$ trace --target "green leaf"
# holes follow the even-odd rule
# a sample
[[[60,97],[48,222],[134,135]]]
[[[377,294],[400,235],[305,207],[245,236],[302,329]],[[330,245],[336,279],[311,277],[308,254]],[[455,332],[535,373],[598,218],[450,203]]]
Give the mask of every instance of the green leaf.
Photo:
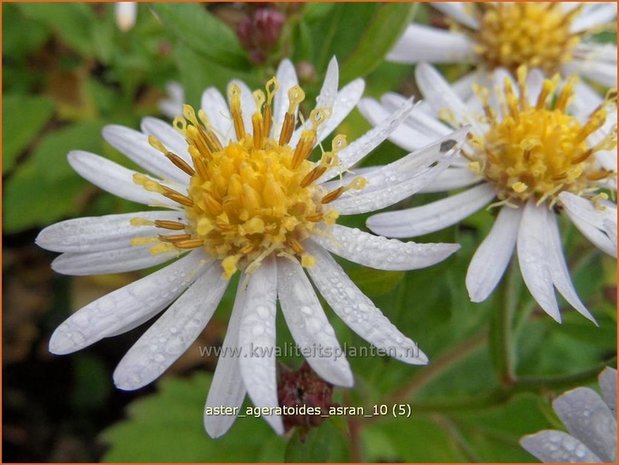
[[[37,166],[29,163],[20,168],[7,182],[3,198],[3,228],[6,233],[13,233],[33,227],[49,224],[69,214],[75,210],[74,200],[77,195],[86,186],[86,182],[75,176],[64,180],[56,184],[47,181]]]
[[[181,82],[185,91],[185,100],[194,105],[199,105],[201,93],[208,87],[215,86],[225,94],[226,87],[229,81],[234,78],[243,80],[250,86],[257,86],[257,80],[251,75],[247,73],[226,68],[211,61],[203,55],[201,55],[191,48],[180,43],[176,48],[175,52],[175,56],[181,76]]]
[[[456,417],[464,438],[468,440],[478,456],[478,461],[485,462],[491,461],[506,462],[530,462],[530,455],[519,445],[519,439],[526,434],[532,434],[549,426],[540,407],[539,397],[529,394],[524,394],[516,397],[507,404],[500,408],[460,415]]]
[[[174,4],[158,3],[153,7],[163,22],[180,41],[213,62],[232,69],[248,69],[249,65],[247,57],[233,31],[209,12],[201,4],[191,3],[178,3]]]
[[[306,14],[303,19],[311,30],[317,56],[313,60],[318,71],[324,71],[328,62],[332,56],[336,56],[341,65],[340,80],[345,83],[357,77],[361,77],[370,73],[383,61],[386,54],[412,19],[416,7],[414,3],[395,3],[386,4],[372,3],[340,3],[333,5],[328,14],[324,15]]]
[[[365,29],[355,48],[342,64],[340,78],[342,82],[347,82],[359,77],[365,76],[375,69],[383,60],[385,56],[393,46],[411,21],[417,7],[417,3],[395,3],[382,4]]]
[[[259,461],[278,462],[283,460],[285,441],[275,434],[262,418],[246,417],[237,419],[230,431],[224,436],[216,440],[210,438],[203,429],[203,408],[209,385],[209,376],[203,373],[199,373],[188,379],[165,378],[159,383],[158,392],[131,403],[128,409],[128,418],[106,430],[103,434],[104,439],[110,446],[103,460],[109,462],[246,462]]]
[[[421,416],[416,416],[413,412],[413,416],[409,419],[402,418],[394,419],[387,418],[383,421],[373,423],[363,429],[363,442],[367,447],[367,455],[365,459],[369,462],[438,462],[447,463],[464,461],[465,457],[459,452],[456,446],[445,433],[442,428],[432,421]]]
[[[3,174],[12,168],[18,155],[24,151],[51,117],[54,110],[53,102],[49,99],[45,97],[13,95],[8,95],[4,97],[2,110],[3,116],[3,132],[4,136],[3,147],[3,163],[2,170]]]
[[[48,135],[38,145],[29,159],[17,168],[15,172],[7,181],[5,194],[3,198],[3,225],[6,232],[12,233],[32,227],[45,225],[75,213],[77,196],[87,184],[72,170],[66,159],[67,153],[74,149],[80,149],[97,152],[101,147],[100,132],[103,122],[83,122],[62,129]]]
[[[342,435],[341,431],[336,428],[332,421],[328,420],[321,424],[319,427],[313,428],[308,431],[295,430],[287,445],[285,455],[285,461],[294,463],[299,462],[340,462],[347,461],[346,452],[345,439]]]
[[[28,23],[28,33],[24,35],[24,18],[16,5],[10,4],[3,5],[2,25],[3,29],[3,54],[13,60],[23,57],[36,50],[43,45],[49,36],[49,32],[48,28],[41,24],[33,22]]]
[[[401,271],[384,271],[363,267],[358,267],[350,270],[348,273],[350,277],[361,290],[365,294],[371,296],[375,296],[387,294],[393,291],[403,278],[405,273]]]
[[[92,57],[95,53],[95,47],[93,43],[93,31],[96,27],[97,20],[91,6],[83,3],[19,3],[19,7],[25,16],[47,26],[59,36],[65,44],[71,47],[86,57]]]

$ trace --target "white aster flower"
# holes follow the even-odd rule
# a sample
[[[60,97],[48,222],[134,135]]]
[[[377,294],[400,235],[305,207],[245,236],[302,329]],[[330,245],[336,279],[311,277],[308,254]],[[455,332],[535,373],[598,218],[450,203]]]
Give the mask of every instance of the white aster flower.
[[[466,131],[462,129],[363,178],[338,177],[379,145],[413,109],[409,100],[375,128],[349,145],[340,134],[316,163],[308,157],[358,103],[365,85],[359,78],[338,91],[338,67],[335,58],[330,63],[315,108],[304,123],[295,129],[299,105],[304,97],[291,62],[283,61],[265,89],[252,92],[241,81],[232,81],[228,87],[229,105],[214,87],[204,91],[201,110],[196,113],[188,104],[172,126],[151,117],[142,120],[141,132],[115,125],[104,127],[103,136],[112,145],[152,174],[146,175],[130,170],[94,154],[76,150],[68,155],[69,163],[79,174],[102,189],[129,200],[162,208],[158,210],[64,221],[44,229],[36,240],[41,247],[62,253],[51,265],[57,272],[74,275],[113,273],[144,269],[178,258],[171,264],[80,309],[57,328],[50,340],[50,352],[68,354],[108,337],[131,330],[170,306],[125,355],[113,374],[116,387],[127,390],[137,389],[155,380],[187,349],[208,323],[236,270],[242,273],[222,353],[207,400],[207,407],[240,406],[247,392],[256,407],[277,408],[275,313],[278,299],[290,331],[303,353],[315,346],[324,350],[308,356],[309,365],[325,380],[337,386],[352,386],[353,378],[347,359],[331,355],[342,352],[307,275],[338,316],[364,339],[406,363],[426,364],[427,358],[409,338],[400,333],[346,275],[329,252],[369,267],[386,270],[408,270],[429,266],[445,259],[460,247],[456,244],[428,244],[404,243],[335,224],[337,216],[371,211],[397,202],[424,186],[447,167]],[[205,416],[205,428],[213,438],[226,433],[236,416]],[[276,432],[284,432],[280,415],[264,415]],[[260,347],[263,356],[252,357],[254,347]],[[237,347],[242,355],[225,350]]]
[[[605,189],[616,190],[616,109],[614,92],[605,100],[595,94],[575,94],[576,80],[571,78],[564,82],[558,91],[559,79],[545,80],[540,70],[519,69],[517,84],[506,70],[497,70],[494,75],[495,93],[476,85],[477,98],[464,103],[433,67],[422,63],[417,66],[416,75],[418,87],[435,113],[443,115],[443,121],[429,113],[415,111],[389,138],[409,151],[431,139],[451,133],[449,125],[471,124],[471,132],[459,158],[423,191],[438,192],[467,187],[464,191],[429,204],[401,211],[377,214],[369,218],[367,224],[372,231],[390,237],[415,237],[453,225],[486,206],[500,208],[492,230],[477,250],[467,271],[466,284],[472,301],[479,302],[486,299],[499,282],[516,248],[524,282],[540,306],[557,321],[561,319],[554,289],[555,287],[571,305],[589,319],[594,319],[578,297],[571,282],[563,254],[556,213],[564,212],[584,235],[606,254],[616,257],[616,204],[609,202]],[[358,104],[362,112],[373,124],[403,97],[391,94],[383,98],[382,104],[366,98]],[[572,114],[566,111],[571,101]]]
[[[561,420],[569,433],[556,430],[546,430],[530,435],[524,436],[520,441],[521,445],[530,453],[543,462],[594,463],[616,463],[617,432],[616,407],[617,370],[609,367],[600,372],[599,381],[602,397],[592,389],[582,387],[571,390],[558,397],[553,403],[553,409]]]
[[[477,65],[475,72],[463,77],[464,82],[475,76],[478,81],[499,67],[507,69],[514,74],[519,67],[538,68],[549,76],[557,72],[564,76],[577,74],[608,87],[616,86],[617,54],[616,45],[597,43],[587,39],[594,33],[616,27],[617,6],[615,2],[601,3],[526,2],[516,3],[507,2],[483,3],[440,2],[431,4],[449,18],[450,30],[412,23],[388,55],[387,60],[402,63],[469,63]],[[470,96],[470,86],[463,86],[463,98]]]

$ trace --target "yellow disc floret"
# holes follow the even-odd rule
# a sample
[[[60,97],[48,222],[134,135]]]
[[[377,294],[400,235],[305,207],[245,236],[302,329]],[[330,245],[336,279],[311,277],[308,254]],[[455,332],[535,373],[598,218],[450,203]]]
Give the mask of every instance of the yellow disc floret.
[[[252,93],[257,109],[251,117],[251,129],[246,127],[241,104],[241,89],[235,84],[229,90],[230,112],[236,138],[223,145],[202,109],[197,114],[191,106],[185,104],[182,117],[175,118],[173,125],[187,141],[191,164],[171,152],[155,137],[149,136],[149,143],[191,178],[185,194],[174,190],[144,175],[134,175],[134,181],[150,191],[159,193],[178,203],[185,211],[186,223],[168,220],[155,221],[154,225],[173,234],[160,234],[151,252],[158,253],[173,249],[180,250],[203,248],[207,254],[220,260],[226,277],[231,277],[239,268],[249,273],[256,269],[265,257],[273,253],[296,258],[305,267],[313,266],[315,259],[304,251],[303,242],[320,224],[332,225],[338,217],[338,212],[327,206],[348,189],[362,189],[365,181],[359,177],[348,185],[329,192],[315,183],[323,174],[338,163],[337,153],[346,146],[345,138],[339,135],[334,138],[331,151],[324,152],[318,162],[309,161],[309,157],[317,141],[317,130],[330,114],[330,109],[316,109],[311,113],[294,147],[290,145],[297,119],[298,106],[304,98],[304,93],[298,85],[288,89],[289,105],[276,135],[273,126],[273,97],[278,88],[278,81],[273,79],[266,85],[266,92],[258,90]]]
[[[491,70],[502,66],[513,72],[521,65],[540,68],[549,75],[557,72],[562,64],[571,60],[574,49],[580,42],[580,37],[570,31],[573,19],[580,11],[579,6],[566,12],[563,5],[558,2],[550,3],[489,3],[483,4],[483,11],[480,16],[478,30],[472,34],[475,42],[475,50],[485,65]]]
[[[471,137],[471,144],[475,150],[473,154],[465,154],[471,161],[469,168],[496,186],[500,200],[516,204],[533,197],[540,203],[548,199],[552,202],[560,192],[567,191],[581,194],[586,191],[599,180],[610,177],[613,173],[600,169],[595,163],[594,153],[600,150],[612,150],[617,144],[614,130],[594,146],[588,142],[588,137],[603,126],[607,117],[606,107],[611,103],[611,96],[591,114],[588,120],[583,123],[566,112],[576,80],[570,78],[555,96],[556,81],[546,80],[536,102],[531,104],[526,96],[527,90],[525,86],[526,72],[522,67],[518,72],[520,97],[516,97],[510,80],[506,78],[502,92],[498,97],[501,102],[501,118],[497,117],[489,105],[488,91],[477,87],[476,92],[481,100],[485,111],[485,121],[490,128],[482,138]]]

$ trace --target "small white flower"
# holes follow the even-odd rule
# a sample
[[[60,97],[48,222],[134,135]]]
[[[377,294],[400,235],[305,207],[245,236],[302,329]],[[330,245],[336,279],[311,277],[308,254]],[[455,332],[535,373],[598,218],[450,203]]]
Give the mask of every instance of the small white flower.
[[[138,6],[137,2],[117,2],[114,4],[115,10],[115,15],[116,23],[119,29],[124,32],[128,31],[133,28],[136,22],[138,10]]]
[[[412,23],[387,57],[391,61],[402,63],[470,63],[478,65],[475,73],[478,80],[498,68],[506,68],[514,74],[518,67],[539,68],[549,75],[559,72],[564,76],[577,74],[609,87],[616,86],[617,50],[615,45],[598,43],[588,40],[590,35],[598,31],[615,27],[617,7],[615,2],[601,3],[553,3],[529,2],[515,3],[499,2],[493,3],[477,2],[471,3],[444,2],[432,4],[449,18],[450,30],[441,29]],[[462,80],[467,81],[473,75],[467,75]],[[465,85],[462,89],[466,93],[469,89]],[[461,96],[465,98],[471,94],[465,94]]]
[[[546,430],[530,435],[524,436],[520,441],[521,445],[530,453],[543,462],[594,463],[616,463],[617,430],[616,411],[616,398],[617,370],[609,367],[600,372],[599,381],[602,396],[598,395],[594,390],[582,387],[571,390],[558,397],[553,403],[553,409],[561,420],[569,433],[556,430]]]
[[[441,200],[411,209],[374,215],[366,222],[371,231],[390,237],[413,237],[439,230],[454,224],[492,203],[491,207],[501,207],[491,232],[476,251],[467,272],[466,283],[472,301],[479,302],[486,299],[499,282],[516,248],[523,278],[530,292],[542,308],[557,321],[561,319],[554,289],[558,290],[572,306],[589,319],[593,318],[577,296],[570,279],[562,250],[556,211],[564,211],[580,231],[602,251],[616,258],[616,205],[608,201],[604,189],[616,189],[616,109],[612,92],[605,101],[595,94],[575,93],[576,79],[568,79],[557,92],[558,80],[545,80],[540,70],[519,69],[517,84],[506,70],[498,70],[494,73],[495,93],[491,94],[488,89],[476,86],[476,97],[463,102],[433,67],[423,63],[416,68],[417,85],[434,113],[415,111],[389,138],[409,150],[452,131],[449,125],[471,124],[472,129],[461,156],[424,191],[439,192],[468,187],[464,191]],[[371,99],[360,101],[359,108],[373,124],[403,98],[394,94],[383,96],[382,105]],[[573,112],[568,114],[567,107],[571,101]]]
[[[143,175],[88,152],[74,151],[67,158],[77,173],[106,191],[132,201],[162,208],[153,211],[68,220],[45,228],[36,239],[39,246],[62,253],[51,266],[59,273],[78,275],[122,272],[147,268],[177,258],[175,262],[80,309],[57,328],[50,340],[50,352],[68,354],[108,337],[131,330],[170,306],[134,345],[115,370],[114,382],[122,390],[138,389],[159,377],[192,343],[208,323],[236,270],[241,274],[233,311],[206,405],[239,407],[247,392],[257,407],[277,407],[275,344],[275,312],[278,299],[290,331],[302,351],[315,346],[324,350],[306,357],[312,368],[330,384],[350,387],[354,380],[346,357],[334,358],[341,350],[306,273],[337,315],[364,339],[409,364],[427,364],[427,358],[409,338],[400,333],[347,276],[329,252],[364,265],[383,270],[408,270],[429,266],[445,259],[460,247],[456,244],[428,244],[404,243],[335,224],[338,215],[362,213],[386,207],[421,189],[447,168],[467,130],[460,130],[365,177],[339,176],[377,147],[413,109],[408,100],[376,127],[349,145],[339,134],[317,162],[309,161],[310,154],[357,105],[365,86],[359,78],[338,91],[338,67],[335,59],[331,60],[315,109],[300,127],[295,128],[303,93],[291,62],[284,60],[264,91],[251,92],[241,81],[232,81],[228,87],[229,105],[214,87],[204,91],[200,112],[187,105],[171,126],[158,119],[144,118],[141,132],[115,125],[104,128],[103,138],[153,175]],[[205,416],[205,428],[213,438],[226,433],[236,416]],[[264,416],[277,433],[283,433],[282,418],[276,414]],[[239,348],[242,354],[226,352],[227,348]],[[251,356],[258,347],[262,356]]]

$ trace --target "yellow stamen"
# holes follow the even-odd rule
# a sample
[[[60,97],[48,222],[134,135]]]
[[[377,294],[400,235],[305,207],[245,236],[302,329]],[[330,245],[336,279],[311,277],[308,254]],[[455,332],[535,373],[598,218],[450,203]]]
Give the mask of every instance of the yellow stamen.
[[[155,220],[154,223],[155,226],[160,228],[172,230],[184,230],[186,227],[186,225],[182,223],[174,221],[164,220]]]
[[[500,119],[487,112],[485,122],[489,127],[487,133],[472,144],[476,152],[467,156],[471,161],[468,168],[496,186],[500,204],[517,205],[534,196],[538,204],[547,202],[552,206],[561,192],[567,191],[579,194],[591,189],[592,183],[608,178],[613,174],[595,167],[593,154],[602,146],[612,149],[616,148],[616,136],[607,135],[593,147],[587,143],[588,136],[599,130],[606,122],[607,114],[604,104],[595,110],[584,124],[566,112],[574,92],[576,79],[568,79],[558,94],[553,105],[553,95],[558,86],[557,77],[544,82],[535,106],[531,107],[522,95],[526,95],[526,69],[520,68],[517,73],[520,97],[516,97],[510,81],[506,79],[499,100],[503,99],[507,115]],[[485,99],[485,93],[478,91],[478,95]]]
[[[474,49],[488,69],[503,67],[515,74],[519,66],[524,65],[530,68],[540,68],[547,76],[558,71],[562,64],[572,60],[575,48],[580,42],[582,33],[576,34],[571,33],[572,22],[579,10],[565,11],[561,5],[554,6],[541,3],[524,2],[520,3],[501,3],[496,5],[486,4],[478,5],[481,12],[479,26],[475,32],[461,31],[470,36],[475,44]]]
[[[168,149],[156,138],[150,138],[148,142],[191,177],[186,195],[143,175],[134,175],[134,181],[150,191],[159,193],[184,206],[186,222],[165,220],[158,220],[148,223],[164,230],[178,231],[178,234],[166,234],[147,240],[159,242],[150,250],[153,254],[168,250],[183,250],[203,248],[207,254],[220,260],[226,277],[231,277],[239,268],[249,273],[257,269],[265,258],[273,253],[296,258],[305,266],[312,266],[315,259],[304,251],[303,243],[320,222],[331,226],[339,216],[336,210],[325,211],[323,203],[330,195],[335,198],[338,193],[324,194],[324,190],[314,183],[325,171],[338,163],[337,152],[346,146],[346,140],[342,135],[334,138],[331,152],[324,153],[318,163],[308,160],[317,139],[316,130],[329,117],[330,111],[326,109],[315,110],[310,115],[309,122],[294,149],[288,145],[296,126],[298,109],[305,95],[298,85],[288,90],[289,104],[280,134],[271,136],[273,100],[278,84],[274,77],[267,83],[266,92],[260,90],[253,93],[257,110],[252,116],[251,134],[246,133],[241,106],[241,88],[237,85],[231,85],[229,90],[230,112],[237,138],[224,146],[214,132],[207,114],[201,110],[197,112],[189,105],[183,106],[183,115],[174,119],[174,126],[186,139],[193,167]],[[340,191],[363,187],[364,180],[356,179]]]
[[[245,138],[245,129],[242,114],[241,103],[240,98],[241,90],[237,84],[232,84],[229,89],[230,107],[231,114],[237,138],[239,141]]]

